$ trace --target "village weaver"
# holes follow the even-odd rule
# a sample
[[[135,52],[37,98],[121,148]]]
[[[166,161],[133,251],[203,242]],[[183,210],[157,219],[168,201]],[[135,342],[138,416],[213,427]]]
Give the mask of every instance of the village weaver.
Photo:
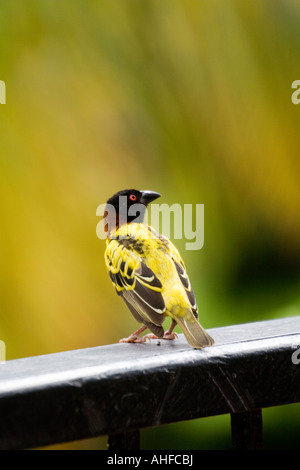
[[[178,251],[168,238],[158,233],[151,227],[143,223],[147,205],[161,195],[156,192],[152,191],[123,190],[112,196],[106,203],[104,214],[104,228],[107,237],[106,241],[105,262],[109,275],[118,295],[120,295],[136,320],[144,325],[128,337],[119,341],[125,343],[140,343],[152,338],[173,339],[177,336],[173,331],[176,325],[180,327],[191,347],[200,349],[204,347],[213,345],[214,341],[199,323],[196,299],[188,277],[184,263]],[[162,325],[166,316],[173,320],[170,327],[165,333]],[[152,333],[142,337],[138,335],[148,328]]]

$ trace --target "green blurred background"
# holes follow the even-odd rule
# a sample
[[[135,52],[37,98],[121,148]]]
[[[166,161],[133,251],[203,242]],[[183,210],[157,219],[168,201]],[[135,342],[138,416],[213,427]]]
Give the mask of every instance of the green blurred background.
[[[300,4],[298,0],[253,1],[235,0],[31,0],[0,0],[0,79],[7,83],[6,105],[0,105],[1,296],[0,338],[6,343],[8,359],[108,344],[130,333],[137,325],[112,288],[105,269],[103,257],[105,242],[96,238],[96,208],[117,190],[131,187],[156,190],[162,194],[161,203],[201,203],[205,205],[205,245],[201,251],[184,251],[185,240],[176,242],[185,260],[198,300],[201,321],[207,328],[252,321],[298,315],[300,311],[300,159],[300,108],[291,103],[292,82],[300,78]],[[231,447],[229,417],[224,416],[176,424],[142,431],[143,448],[196,449]],[[296,448],[299,440],[299,405],[265,410],[266,443],[269,448]],[[73,444],[76,448],[105,448],[105,438]]]

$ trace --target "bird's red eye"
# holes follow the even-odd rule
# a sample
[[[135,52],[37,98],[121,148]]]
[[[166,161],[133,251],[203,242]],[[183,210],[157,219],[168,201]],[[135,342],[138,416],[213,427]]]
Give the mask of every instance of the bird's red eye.
[[[129,199],[132,201],[136,201],[137,197],[136,195],[132,194],[129,196]]]

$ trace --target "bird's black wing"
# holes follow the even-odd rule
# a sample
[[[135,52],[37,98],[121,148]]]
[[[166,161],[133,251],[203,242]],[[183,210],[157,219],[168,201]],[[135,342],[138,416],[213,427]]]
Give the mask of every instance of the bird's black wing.
[[[112,240],[109,244],[106,250],[105,257],[106,264],[110,278],[114,285],[118,294],[121,295],[131,312],[138,321],[144,324],[154,332],[152,325],[160,327],[163,335],[163,330],[160,326],[164,320],[165,304],[162,294],[162,284],[158,278],[135,251],[126,247],[122,240]],[[159,333],[158,330],[155,334]]]

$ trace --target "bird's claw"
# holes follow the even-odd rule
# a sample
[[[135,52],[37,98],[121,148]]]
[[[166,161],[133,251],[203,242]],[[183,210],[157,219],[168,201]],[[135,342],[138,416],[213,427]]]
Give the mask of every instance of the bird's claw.
[[[162,337],[159,337],[153,334],[149,334],[145,336],[148,338],[150,339],[148,340],[155,339],[161,340],[159,339],[173,340],[178,337],[177,333],[174,332],[170,333],[166,332]]]
[[[139,337],[135,335],[132,335],[126,338],[123,338],[119,340],[119,343],[144,343],[147,339],[151,340],[148,337],[148,335],[142,336],[144,337]]]
[[[133,334],[126,338],[119,339],[119,343],[145,343],[147,339],[151,342],[151,339],[156,339],[161,340],[159,339],[173,340],[178,337],[177,333],[173,332],[169,333],[167,332],[166,331],[162,337],[155,336],[157,335],[151,333],[143,336],[141,337],[136,336],[138,335]]]
[[[170,333],[166,332],[163,337],[163,339],[170,340],[174,340],[175,338],[179,338],[178,337],[177,333],[174,332]]]

